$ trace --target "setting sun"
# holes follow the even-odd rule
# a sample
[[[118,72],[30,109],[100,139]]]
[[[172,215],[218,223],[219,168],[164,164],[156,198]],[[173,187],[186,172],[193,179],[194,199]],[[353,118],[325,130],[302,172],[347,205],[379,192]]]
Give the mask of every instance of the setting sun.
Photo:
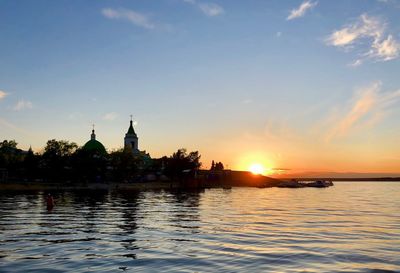
[[[249,167],[249,171],[256,175],[263,174],[265,170],[265,169],[262,165],[257,163],[258,164],[253,164]]]

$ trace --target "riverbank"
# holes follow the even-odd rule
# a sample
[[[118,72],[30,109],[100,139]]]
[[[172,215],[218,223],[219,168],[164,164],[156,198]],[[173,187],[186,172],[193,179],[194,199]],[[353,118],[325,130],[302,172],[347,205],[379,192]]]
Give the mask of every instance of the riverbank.
[[[26,182],[6,182],[0,183],[0,191],[46,191],[91,190],[119,190],[123,191],[128,190],[166,189],[205,188],[218,188],[241,187],[277,187],[282,181],[280,180],[260,175],[255,175],[248,172],[236,171],[228,171],[230,172],[212,173],[213,174],[203,172],[199,174],[198,178],[194,179],[185,179],[178,181],[156,181],[146,182],[124,183],[108,182],[110,183],[62,183]]]
[[[158,189],[170,189],[179,188],[178,183],[174,182],[157,182],[135,183],[127,184],[129,183],[93,183],[71,184],[44,183],[33,182],[23,182],[19,183],[0,183],[0,191],[59,191],[94,190],[135,190]]]

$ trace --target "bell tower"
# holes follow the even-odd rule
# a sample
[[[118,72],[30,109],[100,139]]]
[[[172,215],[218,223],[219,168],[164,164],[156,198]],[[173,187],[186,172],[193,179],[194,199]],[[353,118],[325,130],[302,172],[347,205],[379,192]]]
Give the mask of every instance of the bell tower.
[[[138,143],[138,138],[134,130],[133,125],[132,114],[131,116],[130,125],[124,139],[124,148],[127,149],[131,150],[134,154],[139,152]]]

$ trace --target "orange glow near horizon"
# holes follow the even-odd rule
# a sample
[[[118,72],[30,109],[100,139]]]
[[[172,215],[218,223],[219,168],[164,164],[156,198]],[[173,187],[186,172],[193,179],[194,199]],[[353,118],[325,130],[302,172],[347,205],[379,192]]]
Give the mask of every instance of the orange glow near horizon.
[[[250,164],[249,171],[256,175],[263,174],[264,174],[265,170],[264,166],[260,164],[256,163],[251,165]]]
[[[266,175],[270,175],[272,172],[274,164],[270,159],[269,161],[268,155],[257,151],[255,152],[249,153],[246,155],[244,155],[237,159],[236,164],[234,164],[234,168],[238,170],[242,170],[249,171],[254,174],[259,175],[257,174]]]

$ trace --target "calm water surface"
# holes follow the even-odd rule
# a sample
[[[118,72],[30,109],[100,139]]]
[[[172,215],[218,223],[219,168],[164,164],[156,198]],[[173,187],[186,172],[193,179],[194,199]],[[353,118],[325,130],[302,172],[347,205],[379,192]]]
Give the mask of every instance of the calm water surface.
[[[215,272],[400,272],[400,183],[338,183],[327,189],[234,188],[230,190],[216,189],[194,192],[148,191],[123,193],[95,192],[80,192],[54,193],[57,204],[51,213],[46,210],[43,192],[33,193],[0,193],[0,272]]]

